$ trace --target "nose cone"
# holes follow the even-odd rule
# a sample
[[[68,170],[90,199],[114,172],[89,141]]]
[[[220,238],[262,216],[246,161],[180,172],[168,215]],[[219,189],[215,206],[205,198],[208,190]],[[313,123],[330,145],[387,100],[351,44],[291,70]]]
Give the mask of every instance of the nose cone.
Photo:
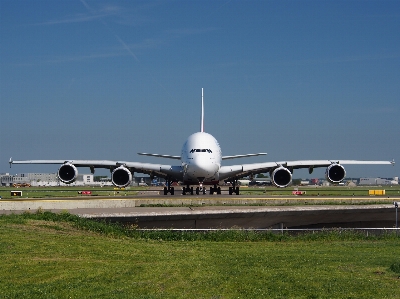
[[[208,157],[196,157],[195,159],[191,160],[190,164],[188,164],[188,174],[192,177],[198,179],[199,179],[199,181],[206,179],[204,178],[209,178],[214,177],[219,168],[218,164],[214,163],[214,161]]]

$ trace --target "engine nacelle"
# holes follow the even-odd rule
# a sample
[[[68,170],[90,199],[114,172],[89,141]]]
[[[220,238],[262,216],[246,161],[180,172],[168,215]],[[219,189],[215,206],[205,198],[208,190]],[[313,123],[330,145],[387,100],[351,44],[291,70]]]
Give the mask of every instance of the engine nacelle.
[[[122,188],[128,186],[132,181],[132,174],[129,169],[123,166],[119,166],[118,168],[114,169],[111,175],[112,183],[117,187]]]
[[[76,179],[78,175],[78,171],[76,167],[72,164],[68,162],[61,165],[61,166],[58,171],[58,178],[59,178],[61,182],[68,184],[73,183]]]
[[[339,164],[335,163],[334,163],[327,167],[325,174],[326,179],[331,183],[338,183],[342,182],[346,175],[346,172],[343,166]]]
[[[273,171],[270,176],[273,184],[277,187],[284,188],[288,186],[291,183],[292,179],[292,174],[289,169],[286,168],[282,166],[280,166]]]

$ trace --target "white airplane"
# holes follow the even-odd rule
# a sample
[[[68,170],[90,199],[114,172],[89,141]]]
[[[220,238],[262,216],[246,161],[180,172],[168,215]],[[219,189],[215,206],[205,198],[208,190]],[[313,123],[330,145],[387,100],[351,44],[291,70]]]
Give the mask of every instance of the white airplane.
[[[134,162],[99,160],[36,160],[14,161],[10,158],[9,164],[32,164],[61,164],[57,174],[61,182],[68,184],[74,182],[78,174],[77,167],[89,167],[93,174],[96,167],[110,169],[112,182],[117,187],[126,187],[131,183],[133,172],[149,174],[152,178],[158,176],[166,179],[167,185],[164,189],[164,195],[174,194],[174,187],[171,187],[171,183],[180,181],[184,184],[182,194],[194,192],[192,185],[200,186],[195,189],[196,195],[201,192],[205,195],[206,190],[202,185],[211,185],[209,193],[221,194],[220,181],[230,181],[232,185],[229,189],[229,194],[239,194],[238,179],[256,174],[269,172],[272,183],[277,187],[284,188],[292,182],[293,169],[308,168],[311,175],[313,168],[326,167],[326,179],[332,183],[341,183],[347,173],[342,165],[357,164],[383,164],[394,165],[394,161],[368,161],[346,160],[310,160],[288,161],[241,164],[229,166],[221,166],[222,160],[265,155],[266,153],[249,154],[229,156],[223,156],[218,141],[211,135],[204,131],[204,111],[203,90],[202,88],[201,121],[200,132],[190,135],[183,145],[180,156],[165,155],[144,153],[137,153],[140,155],[181,160],[181,165],[176,166],[172,165]]]

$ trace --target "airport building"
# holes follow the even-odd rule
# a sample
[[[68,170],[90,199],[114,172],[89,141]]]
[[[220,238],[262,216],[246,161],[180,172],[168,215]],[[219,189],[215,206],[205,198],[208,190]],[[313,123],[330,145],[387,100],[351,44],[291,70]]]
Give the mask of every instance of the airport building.
[[[9,173],[0,174],[0,185],[3,186],[26,187],[27,186],[74,186],[97,185],[111,185],[111,182],[94,182],[94,178],[93,174],[78,174],[77,178],[75,182],[71,184],[65,184],[61,182],[58,178],[57,173],[26,173],[11,175]]]
[[[359,185],[363,186],[368,185],[398,185],[398,177],[394,177],[393,179],[381,178],[360,178]]]

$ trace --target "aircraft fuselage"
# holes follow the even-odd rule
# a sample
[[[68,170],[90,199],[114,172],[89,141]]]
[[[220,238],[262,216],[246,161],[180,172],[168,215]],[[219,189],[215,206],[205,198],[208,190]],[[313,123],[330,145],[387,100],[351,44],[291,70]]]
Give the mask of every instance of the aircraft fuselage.
[[[183,180],[184,184],[217,184],[219,181],[219,170],[221,166],[221,162],[222,158],[221,149],[217,140],[210,134],[203,132],[198,132],[189,136],[182,148],[181,157],[183,172]]]

